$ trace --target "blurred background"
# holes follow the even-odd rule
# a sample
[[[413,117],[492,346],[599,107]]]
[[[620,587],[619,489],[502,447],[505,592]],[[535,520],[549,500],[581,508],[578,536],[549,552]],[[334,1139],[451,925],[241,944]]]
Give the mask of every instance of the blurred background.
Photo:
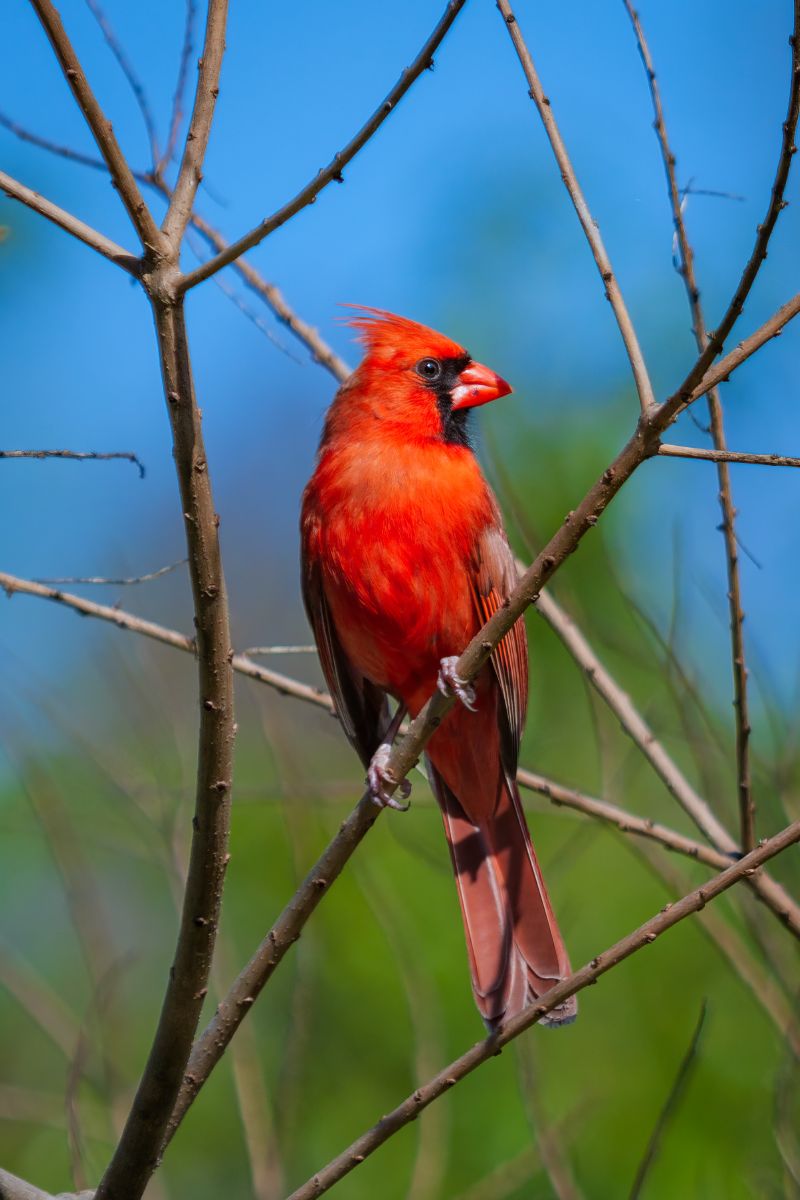
[[[52,1190],[100,1177],[148,1049],[173,948],[192,804],[196,725],[194,667],[189,657],[23,595],[0,604],[0,1164]],[[502,22],[492,4],[470,0],[423,77],[336,185],[252,253],[252,261],[349,364],[358,358],[337,303],[378,305],[443,329],[514,383],[514,396],[479,414],[479,453],[504,505],[514,548],[529,560],[625,439],[639,408],[616,327]],[[743,897],[719,902],[709,923],[689,921],[582,995],[580,1022],[563,1032],[534,1031],[447,1096],[337,1187],[342,1197],[422,1200],[626,1195],[707,1001],[685,1090],[644,1184],[648,1198],[800,1196],[796,1066],[759,993],[768,954],[784,1006],[798,990],[797,957],[776,923]],[[182,1127],[148,1196],[280,1198],[428,1076],[480,1036],[441,822],[419,774],[410,813],[383,817],[305,931]],[[147,466],[143,481],[129,462],[0,461],[0,569],[26,578],[139,576],[184,558],[183,533],[149,308],[130,278],[34,214],[0,199],[2,449],[133,451]],[[552,588],[674,756],[729,828],[737,825],[725,571],[714,466],[660,459],[644,466]],[[190,294],[188,325],[223,541],[236,648],[309,640],[298,589],[297,510],[335,382],[230,270]],[[278,6],[244,0],[231,10],[221,94],[197,210],[232,240],[282,204],[346,143],[418,51],[440,15],[441,0]],[[568,8],[521,4],[518,16],[635,320],[659,398],[679,383],[695,355],[644,74],[623,5],[578,2]],[[788,93],[788,5],[644,0],[641,11],[664,97],[709,328],[724,311],[767,205]],[[215,986],[227,986],[360,793],[361,772],[334,721],[297,701],[240,680],[238,761],[230,868]],[[754,723],[754,772],[760,836],[798,814],[798,480],[792,470],[733,467]],[[529,795],[530,819],[574,963],[583,963],[708,873]],[[532,693],[522,764],[690,833],[690,825],[545,624],[531,615]],[[0,52],[0,110],[31,132],[91,154],[94,147],[31,9],[6,12]],[[730,447],[797,455],[798,325],[792,325],[723,388]],[[135,239],[106,175],[31,147],[0,127],[2,168],[131,249]],[[183,34],[184,4],[108,2],[106,15],[145,84],[164,144]],[[149,147],[137,106],[88,6],[64,0],[61,16],[131,163],[148,167]],[[797,290],[797,178],[733,343]],[[189,633],[192,603],[183,567],[144,585],[70,588]],[[269,658],[269,666],[318,682],[313,655]],[[706,445],[700,404],[671,440]],[[773,873],[798,888],[797,854],[789,852]],[[190,238],[186,266],[206,250]]]

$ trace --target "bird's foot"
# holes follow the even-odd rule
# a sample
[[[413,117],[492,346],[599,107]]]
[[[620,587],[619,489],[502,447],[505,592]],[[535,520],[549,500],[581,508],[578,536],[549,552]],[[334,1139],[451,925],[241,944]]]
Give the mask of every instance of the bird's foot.
[[[390,807],[399,811],[407,811],[411,804],[401,804],[387,789],[387,785],[393,786],[397,785],[397,789],[404,800],[407,800],[411,792],[411,783],[405,778],[398,784],[393,772],[387,767],[392,748],[390,744],[382,743],[374,754],[368,767],[367,782],[371,799],[379,808]]]
[[[458,676],[456,669],[458,662],[458,656],[449,656],[441,659],[437,682],[438,689],[445,695],[455,695],[468,710],[475,712],[476,708],[475,702],[476,696],[473,686]]]

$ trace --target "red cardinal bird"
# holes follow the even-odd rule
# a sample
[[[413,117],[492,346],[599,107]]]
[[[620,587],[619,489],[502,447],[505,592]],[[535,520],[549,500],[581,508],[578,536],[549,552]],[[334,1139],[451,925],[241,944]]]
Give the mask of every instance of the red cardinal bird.
[[[326,679],[345,733],[367,767],[369,787],[376,804],[400,805],[386,794],[388,747],[406,711],[414,717],[435,688],[454,692],[460,700],[427,745],[428,775],[442,813],[456,879],[477,1006],[490,1030],[517,1013],[571,971],[528,832],[515,779],[527,699],[527,646],[524,625],[518,620],[470,688],[454,674],[458,655],[513,588],[517,574],[497,504],[469,444],[469,409],[510,393],[510,385],[448,338],[419,324],[379,310],[365,309],[352,323],[366,349],[363,361],[337,394],[327,415],[316,468],[304,494],[301,520],[303,595]],[[548,1024],[562,1024],[575,1018],[574,998],[547,1016]],[[398,712],[391,721],[387,697],[398,700]]]

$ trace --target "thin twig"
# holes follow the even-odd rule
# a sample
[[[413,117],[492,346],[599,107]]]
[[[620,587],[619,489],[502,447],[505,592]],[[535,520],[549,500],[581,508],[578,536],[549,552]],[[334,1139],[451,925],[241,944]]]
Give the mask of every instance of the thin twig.
[[[0,459],[9,459],[30,458],[35,459],[56,458],[82,461],[87,460],[107,460],[120,459],[129,461],[137,467],[140,479],[145,478],[146,470],[139,457],[131,452],[81,452],[65,450],[0,450]]]
[[[534,1146],[526,1146],[519,1154],[491,1169],[487,1175],[468,1186],[466,1190],[458,1194],[453,1200],[505,1200],[509,1196],[518,1196],[524,1184],[531,1184],[537,1169],[541,1165]]]
[[[710,428],[715,448],[726,562],[736,734],[737,783],[740,819],[740,840],[743,850],[748,851],[755,843],[755,807],[752,791],[750,759],[750,726],[743,628],[743,616],[734,505],[728,461],[757,461],[751,456],[728,456],[722,404],[718,389],[713,387],[707,395]],[[693,252],[688,236],[675,170],[676,160],[669,143],[660,93],[651,56],[638,15],[629,0],[623,0],[632,22],[640,54],[645,67],[655,116],[655,126],[665,170],[674,226],[679,250],[680,267],[692,316],[694,336],[698,350],[702,353],[709,343],[695,270]],[[784,460],[780,465],[800,465],[800,460]],[[759,456],[758,461],[769,461],[774,456]]]
[[[556,1200],[583,1200],[582,1193],[578,1186],[559,1131],[546,1112],[543,1097],[544,1090],[540,1077],[533,1038],[517,1044],[519,1075],[526,1107],[540,1158]]]
[[[32,5],[46,33],[72,92],[111,174],[115,186],[133,224],[145,248],[156,253],[164,249],[164,239],[142,197],[133,174],[113,132],[112,127],[99,105],[89,85],[80,63],[67,36],[58,13],[51,0],[31,0]]]
[[[122,247],[37,192],[0,171],[0,191],[10,198],[19,201],[122,268],[134,277],[138,277],[140,270],[140,260]]]
[[[202,168],[207,148],[219,86],[220,75],[225,46],[225,35],[228,7],[227,0],[209,0],[203,51],[198,66],[198,76],[196,92],[179,173],[162,227],[163,232],[174,247],[179,245],[191,216],[197,189],[202,178]]]
[[[193,638],[112,606],[99,604],[82,597],[5,573],[0,571],[0,588],[10,597],[15,594],[25,594],[52,601],[77,611],[80,615],[95,617],[154,640],[195,655],[196,644]],[[234,655],[231,665],[238,673],[274,688],[281,694],[293,696],[333,713],[332,698],[320,689],[300,682],[280,673],[265,668],[242,655]]]
[[[707,332],[707,344],[681,385],[665,403],[665,413],[670,423],[696,394],[697,386],[705,379],[706,383],[712,374],[709,369],[722,350],[726,339],[742,311],[749,292],[766,257],[770,239],[779,215],[788,203],[783,197],[793,157],[796,151],[795,137],[800,109],[800,0],[793,0],[793,30],[789,41],[791,49],[791,75],[786,119],[783,123],[780,151],[770,198],[764,220],[757,228],[754,246],[729,305],[715,330]],[[704,390],[709,391],[719,380],[714,379]]]
[[[795,822],[710,881],[660,912],[639,928],[563,980],[532,1005],[499,1029],[495,1034],[478,1043],[411,1095],[293,1193],[287,1200],[315,1200],[363,1162],[400,1129],[418,1117],[427,1106],[499,1052],[509,1043],[568,998],[594,983],[602,975],[655,940],[662,934],[703,907],[769,859],[800,840],[800,822]]]
[[[722,382],[727,382],[731,374],[764,345],[768,341],[781,335],[786,325],[800,313],[800,293],[797,293],[786,302],[766,321],[716,364],[708,368],[706,373],[685,399],[687,393],[679,389],[666,402],[669,406],[668,420],[665,427],[673,422],[686,405],[692,403]]]
[[[93,1200],[93,1192],[89,1191],[78,1193],[60,1193],[57,1197],[0,1168],[0,1200]]]
[[[718,448],[712,449],[683,446],[662,443],[657,453],[661,456],[710,461],[722,464],[733,463],[788,467],[800,467],[800,457],[783,456],[773,453],[765,454],[734,451]],[[708,396],[713,396],[717,390],[715,388]]]
[[[317,648],[315,645],[307,644],[299,645],[283,645],[261,646],[251,647],[246,649],[242,652],[245,656],[308,653],[317,654]]]
[[[592,215],[580,186],[554,116],[550,100],[545,94],[530,53],[508,0],[497,0],[497,6],[504,19],[529,87],[529,96],[536,106],[552,148],[563,181],[577,214],[605,288],[605,294],[612,307],[629,360],[642,412],[655,406],[656,399],[640,345],[596,221]]]
[[[188,68],[194,40],[194,30],[197,8],[195,0],[186,0],[186,12],[183,43],[175,89],[168,135],[163,155],[155,167],[155,174],[160,177],[173,157],[177,144],[180,127],[184,114],[184,102],[188,76]]]
[[[28,143],[64,159],[95,169],[108,171],[108,166],[102,158],[96,155],[90,155],[32,132],[12,119],[5,112],[0,112],[0,125],[22,141]],[[144,176],[139,173],[138,178],[143,182]]]
[[[546,797],[554,806],[569,808],[612,825],[624,833],[656,842],[665,848],[684,855],[716,870],[724,869],[731,862],[731,856],[668,828],[648,818],[640,817],[623,808],[557,782],[549,778],[525,769],[519,769],[516,780],[520,786]]]
[[[36,1023],[43,1032],[69,1061],[80,1033],[80,1022],[66,1006],[61,996],[13,949],[4,940],[0,940],[0,987],[6,990],[17,1002],[30,1019]]]
[[[406,68],[384,100],[348,144],[289,201],[245,235],[229,245],[226,249],[205,263],[184,275],[177,285],[178,292],[183,293],[207,279],[259,243],[304,208],[315,201],[318,195],[334,180],[341,181],[343,170],[380,127],[419,76],[432,65],[433,56],[464,4],[466,0],[449,0],[442,17],[410,67]]]
[[[123,47],[116,35],[104,11],[96,0],[85,0],[100,29],[107,46],[117,61],[133,93],[144,123],[150,145],[151,162],[155,166],[159,158],[158,136],[154,119],[145,89]]]
[[[639,1200],[647,1176],[657,1158],[666,1129],[683,1100],[691,1076],[695,1067],[707,1013],[707,1000],[703,999],[699,1014],[689,1045],[685,1052],[663,1107],[659,1113],[635,1177],[629,1196],[629,1200]]]
[[[557,635],[620,722],[621,726],[637,745],[671,793],[713,845],[721,852],[730,855],[738,850],[737,844],[682,773],[633,704],[629,697],[608,672],[584,635],[566,612],[547,591],[543,591],[536,602],[536,609]]]
[[[66,584],[126,586],[148,582],[170,573],[179,567],[187,564],[188,559],[183,559],[149,573],[134,577],[111,578],[107,577],[77,577],[37,578],[34,582],[45,585]]]
[[[290,306],[279,288],[265,279],[247,259],[240,258],[231,265],[251,290],[268,305],[278,319],[311,353],[313,361],[326,368],[340,383],[350,375],[350,368],[321,337],[318,331],[302,319]],[[19,138],[55,155],[95,169],[107,171],[107,164],[100,158],[84,154],[31,132],[0,112],[0,124]],[[189,222],[217,253],[225,251],[229,244],[219,231],[194,211]],[[169,199],[172,193],[159,168],[158,173],[134,171],[134,178],[154,189]],[[135,259],[138,272],[139,261]]]
[[[739,846],[666,751],[628,696],[605,668],[581,631],[547,591],[542,591],[536,603],[536,608],[563,642],[595,688],[618,718],[622,727],[636,744],[674,797],[718,851],[729,856],[739,853]],[[800,938],[800,906],[772,877],[760,876],[752,880],[751,887],[771,910]]]
[[[309,350],[314,361],[327,368],[340,383],[350,375],[350,368],[332,349],[314,328],[297,315],[276,285],[267,281],[247,259],[240,258],[231,264],[249,288],[272,309],[276,316]],[[192,213],[191,224],[219,254],[229,246],[224,237],[208,222],[196,213]]]

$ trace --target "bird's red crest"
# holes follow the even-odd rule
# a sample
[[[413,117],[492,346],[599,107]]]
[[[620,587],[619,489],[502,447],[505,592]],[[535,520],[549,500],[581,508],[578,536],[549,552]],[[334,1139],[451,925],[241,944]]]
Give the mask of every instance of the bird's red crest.
[[[400,356],[407,357],[412,360],[426,356],[431,356],[445,359],[463,357],[466,353],[463,347],[444,335],[430,328],[406,318],[380,309],[357,305],[345,305],[358,311],[358,316],[345,318],[346,324],[358,331],[358,339],[366,348],[367,356],[385,360]]]

